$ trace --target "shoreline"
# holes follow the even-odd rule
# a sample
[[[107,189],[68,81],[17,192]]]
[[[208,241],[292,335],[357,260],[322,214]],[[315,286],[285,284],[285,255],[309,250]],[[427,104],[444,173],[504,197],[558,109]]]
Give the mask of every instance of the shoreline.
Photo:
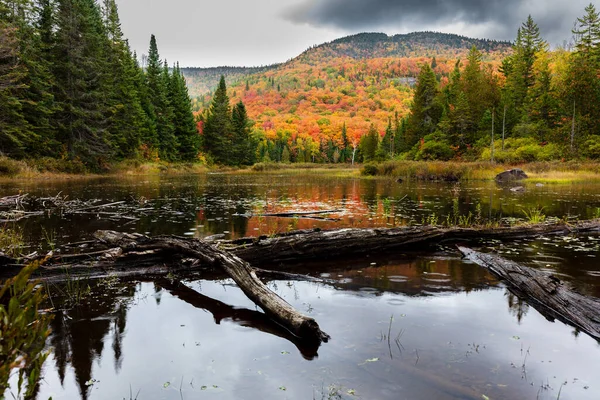
[[[8,182],[18,180],[50,180],[54,181],[98,179],[119,176],[125,177],[144,176],[170,176],[213,173],[258,175],[263,174],[322,174],[331,176],[367,179],[385,179],[408,180],[440,182],[492,181],[498,173],[514,168],[521,168],[530,177],[524,182],[548,184],[566,184],[588,182],[600,182],[600,162],[589,161],[549,162],[536,162],[521,164],[494,164],[487,162],[425,161],[389,161],[376,164],[371,163],[351,165],[347,164],[326,164],[306,163],[302,164],[260,163],[247,167],[231,167],[207,166],[203,164],[124,161],[110,166],[105,173],[81,172],[65,172],[56,167],[40,171],[33,161],[21,161],[9,160],[13,169],[0,168],[0,182]]]

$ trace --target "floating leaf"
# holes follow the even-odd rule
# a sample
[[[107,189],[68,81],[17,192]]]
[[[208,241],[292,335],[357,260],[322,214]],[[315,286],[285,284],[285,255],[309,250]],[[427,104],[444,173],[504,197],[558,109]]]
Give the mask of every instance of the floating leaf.
[[[201,390],[206,390],[207,388],[207,386],[203,385],[202,387],[201,385]]]
[[[346,392],[350,395],[353,395],[353,397],[356,393],[354,389],[350,389]]]
[[[379,358],[377,357],[369,359],[368,359],[364,362],[358,365],[363,365],[369,363],[371,363],[379,361]]]
[[[166,382],[163,384],[163,388],[167,388],[169,387],[171,383],[170,382]]]
[[[285,386],[281,386],[280,385],[279,390],[286,391],[287,390]]]
[[[520,337],[515,335],[515,336],[512,337],[512,339],[516,340],[520,340]]]
[[[291,353],[287,351],[286,351],[281,351],[282,356],[283,355],[287,355]]]
[[[490,398],[488,396],[484,395],[482,395],[482,399],[486,400],[490,400]]]

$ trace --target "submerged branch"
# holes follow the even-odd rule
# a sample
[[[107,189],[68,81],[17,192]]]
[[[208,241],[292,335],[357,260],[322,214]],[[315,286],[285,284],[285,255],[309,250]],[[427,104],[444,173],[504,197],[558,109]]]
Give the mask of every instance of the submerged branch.
[[[600,299],[579,294],[554,275],[521,265],[496,255],[483,253],[464,247],[458,246],[459,250],[463,253],[466,258],[487,269],[507,284],[508,288],[518,297],[530,304],[550,321],[557,319],[586,333],[597,340],[600,340]]]

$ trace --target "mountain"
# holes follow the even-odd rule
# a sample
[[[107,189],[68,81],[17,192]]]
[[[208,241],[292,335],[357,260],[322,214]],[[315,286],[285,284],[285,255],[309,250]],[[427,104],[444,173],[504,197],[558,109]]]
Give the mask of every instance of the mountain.
[[[458,35],[433,32],[417,32],[406,34],[400,34],[389,36],[383,33],[361,33],[345,37],[310,48],[297,57],[285,63],[258,67],[238,67],[224,66],[208,68],[181,68],[186,79],[191,97],[197,97],[207,94],[216,88],[221,75],[225,76],[226,81],[229,86],[243,80],[250,75],[275,70],[290,63],[302,63],[314,65],[336,58],[351,58],[357,60],[363,59],[384,58],[455,57],[465,54],[473,45],[483,52],[494,53],[503,53],[510,49],[511,43],[507,42],[484,39],[474,39]]]
[[[317,158],[331,160],[345,155],[335,155],[331,149],[342,148],[342,142],[355,144],[371,129],[376,129],[380,135],[408,114],[413,97],[413,88],[422,65],[430,64],[439,81],[444,85],[459,59],[465,60],[470,49],[475,46],[481,49],[483,61],[496,70],[505,56],[511,52],[511,43],[468,38],[460,36],[430,32],[422,32],[403,35],[388,36],[380,33],[364,33],[343,38],[311,48],[288,62],[256,72],[242,69],[228,76],[228,91],[232,104],[241,100],[246,106],[249,118],[253,121],[253,134],[262,144],[258,154],[276,154],[275,160],[285,159],[283,149],[287,147],[294,161],[309,161]],[[206,93],[192,101],[194,109],[200,113],[210,105],[210,93]],[[201,87],[193,78],[187,83],[192,87]]]
[[[275,65],[256,67],[240,67],[224,66],[205,68],[199,68],[189,67],[180,69],[185,76],[190,96],[197,97],[212,92],[217,86],[221,76],[225,76],[228,85],[235,83],[250,75],[267,71],[277,68],[280,64],[273,64]]]

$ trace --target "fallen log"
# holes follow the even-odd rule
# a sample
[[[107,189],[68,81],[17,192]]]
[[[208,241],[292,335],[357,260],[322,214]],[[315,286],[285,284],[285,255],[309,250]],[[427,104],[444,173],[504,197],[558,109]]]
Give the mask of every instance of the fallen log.
[[[464,247],[459,246],[458,248],[466,258],[487,269],[507,284],[508,289],[521,299],[525,301],[536,309],[550,321],[557,319],[586,333],[597,340],[600,340],[600,299],[582,295],[573,290],[564,282],[555,276],[529,267],[524,266],[496,255],[483,253]]]
[[[496,239],[501,240],[512,240],[545,235],[561,235],[600,232],[600,218],[571,224],[562,223],[540,224],[528,224],[510,227],[473,228],[426,226],[412,226],[393,228],[350,228],[334,230],[307,230],[284,233],[272,236],[264,236],[225,241],[219,241],[220,248],[227,250],[254,265],[276,265],[280,268],[285,268],[285,264],[291,261],[333,258],[349,258],[356,255],[377,254],[393,251],[421,250],[443,243],[450,243]]]
[[[344,211],[339,209],[335,209],[333,210],[327,210],[305,211],[291,211],[287,212],[273,213],[257,214],[257,216],[264,217],[290,217],[301,216],[320,215],[324,214],[339,213]]]
[[[221,268],[232,278],[241,290],[271,318],[289,330],[295,335],[302,339],[319,343],[328,341],[330,337],[321,330],[317,322],[312,318],[307,317],[297,311],[288,303],[264,285],[253,268],[246,262],[235,255],[224,251],[209,243],[198,241],[191,241],[174,237],[149,238],[142,235],[117,233],[109,231],[102,231],[97,233],[97,239],[124,250],[133,248],[137,250],[153,249],[160,248],[166,251],[184,255],[199,261],[205,265],[210,265]]]
[[[219,325],[222,320],[230,320],[235,323],[245,327],[253,328],[265,333],[280,337],[289,341],[295,345],[305,359],[312,360],[318,356],[318,352],[319,344],[312,341],[304,341],[294,335],[261,312],[247,309],[234,307],[209,297],[205,296],[180,282],[173,282],[167,279],[160,279],[155,283],[159,286],[165,289],[172,295],[195,307],[209,311],[213,316],[215,323]]]

